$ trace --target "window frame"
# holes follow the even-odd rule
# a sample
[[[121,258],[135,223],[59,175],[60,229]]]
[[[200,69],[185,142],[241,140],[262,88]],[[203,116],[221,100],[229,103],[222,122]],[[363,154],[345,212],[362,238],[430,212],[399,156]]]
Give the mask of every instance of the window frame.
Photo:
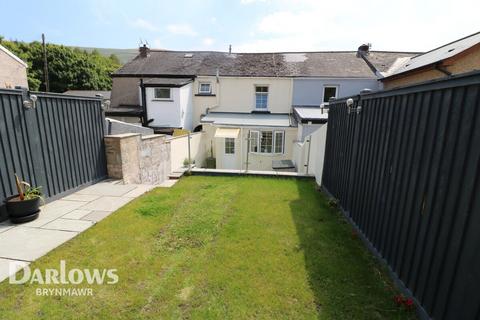
[[[166,87],[154,87],[153,90],[154,88],[153,96],[153,100],[164,101],[173,101],[172,96],[172,88]],[[157,90],[169,90],[169,97],[167,98],[161,98],[156,96]]]
[[[335,96],[333,97],[337,98],[338,97],[339,85],[325,85],[323,86],[322,99],[323,103],[327,103],[329,102],[329,98],[326,102],[325,99],[326,95],[325,94],[326,89],[329,89],[334,88],[335,90]]]
[[[209,82],[199,82],[198,93],[201,94],[212,94],[212,84]],[[202,91],[202,85],[207,85],[209,86],[209,90],[207,91]]]
[[[230,138],[226,137],[225,139],[224,137],[224,154],[227,155],[235,155],[235,138]],[[233,147],[234,148],[230,151],[234,151],[232,152],[227,152],[227,141],[233,143]],[[230,149],[232,146],[230,145],[229,146]]]
[[[258,111],[265,111],[269,109],[269,98],[270,90],[269,85],[261,84],[259,84],[254,86],[254,109]],[[265,107],[258,107],[257,104],[257,94],[260,95],[265,96],[266,98],[266,103]],[[257,88],[263,88],[261,87],[267,88],[267,91],[265,92],[257,92]]]
[[[250,153],[268,155],[275,155],[284,154],[285,148],[285,130],[275,130],[262,129],[258,130],[251,130],[249,136],[250,142],[249,151]],[[262,132],[268,132],[272,133],[272,141],[271,152],[262,152]],[[281,152],[276,152],[277,140],[277,134],[281,134]],[[257,136],[252,138],[253,135]],[[251,142],[256,142],[254,143]]]

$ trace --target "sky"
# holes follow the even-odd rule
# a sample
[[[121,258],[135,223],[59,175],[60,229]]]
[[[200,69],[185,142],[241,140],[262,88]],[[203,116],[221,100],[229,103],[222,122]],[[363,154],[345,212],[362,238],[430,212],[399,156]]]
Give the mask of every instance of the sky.
[[[401,51],[426,51],[476,32],[480,31],[480,21],[478,17],[480,0],[393,1],[385,0],[289,0],[182,0],[170,1],[152,0],[37,0],[9,1],[3,0],[1,5],[0,24],[0,35],[6,38],[27,41],[40,40],[42,32],[46,34],[47,42],[73,46],[111,48],[137,48],[141,42],[147,42],[151,48],[177,50],[209,50],[226,51],[231,43],[233,52],[314,51],[356,50],[361,43],[372,43],[372,50]]]

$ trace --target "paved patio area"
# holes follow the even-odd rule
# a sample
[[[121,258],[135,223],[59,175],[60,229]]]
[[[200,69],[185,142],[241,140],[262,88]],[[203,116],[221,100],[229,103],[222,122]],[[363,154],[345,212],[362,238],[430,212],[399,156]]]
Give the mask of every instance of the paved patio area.
[[[42,207],[39,218],[31,222],[16,225],[7,221],[0,223],[0,282],[30,263],[89,228],[135,198],[156,187],[171,187],[177,180],[168,180],[158,186],[150,185],[125,185],[119,180],[107,180],[96,184],[60,199],[49,203]],[[10,272],[9,267],[11,261],[17,261],[18,269]]]

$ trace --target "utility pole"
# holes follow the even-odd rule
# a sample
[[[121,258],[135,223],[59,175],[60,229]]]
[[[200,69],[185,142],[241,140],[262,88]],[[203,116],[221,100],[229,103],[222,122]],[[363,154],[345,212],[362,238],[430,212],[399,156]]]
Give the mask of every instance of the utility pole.
[[[47,53],[45,40],[45,36],[42,32],[42,43],[43,51],[44,69],[44,77],[45,87],[45,91],[48,92],[50,91],[49,85],[48,72],[48,68]]]

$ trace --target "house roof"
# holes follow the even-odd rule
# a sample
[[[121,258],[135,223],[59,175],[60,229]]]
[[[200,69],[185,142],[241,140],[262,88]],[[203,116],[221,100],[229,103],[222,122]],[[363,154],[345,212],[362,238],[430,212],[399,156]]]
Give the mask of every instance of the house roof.
[[[28,65],[22,60],[9,50],[3,46],[1,44],[0,46],[0,50],[4,52],[13,59],[19,63],[26,68],[28,68]]]
[[[437,63],[457,55],[467,50],[480,43],[480,32],[479,32],[455,41],[421,54],[419,54],[404,60],[400,63],[392,65],[385,75],[386,78],[408,72],[420,68]]]
[[[151,50],[147,57],[137,56],[114,73],[113,77],[129,76],[144,77],[167,76],[173,77],[186,76],[191,77],[199,75],[215,76],[217,72],[221,76],[270,77],[337,77],[360,78],[376,78],[375,74],[364,61],[356,56],[356,51],[295,52],[257,53],[232,53],[209,51],[179,51]],[[370,51],[369,58],[379,70],[387,70],[397,58],[415,55],[411,53],[390,52]]]
[[[204,123],[210,123],[215,125],[234,126],[244,126],[267,127],[288,127],[292,126],[289,114],[273,114],[241,113],[215,112],[211,112],[202,117],[201,122]]]
[[[111,91],[90,90],[68,90],[63,93],[63,94],[76,96],[87,97],[97,97],[98,95],[102,95],[104,99],[105,99],[109,100],[111,96]]]
[[[328,119],[328,113],[324,110],[323,110],[319,107],[295,107],[293,108],[295,117],[298,122],[304,123],[308,122],[319,123],[326,123]]]
[[[148,79],[143,80],[144,86],[149,86],[153,87],[157,86],[160,87],[164,86],[169,87],[181,87],[193,81],[192,78],[148,78]]]

